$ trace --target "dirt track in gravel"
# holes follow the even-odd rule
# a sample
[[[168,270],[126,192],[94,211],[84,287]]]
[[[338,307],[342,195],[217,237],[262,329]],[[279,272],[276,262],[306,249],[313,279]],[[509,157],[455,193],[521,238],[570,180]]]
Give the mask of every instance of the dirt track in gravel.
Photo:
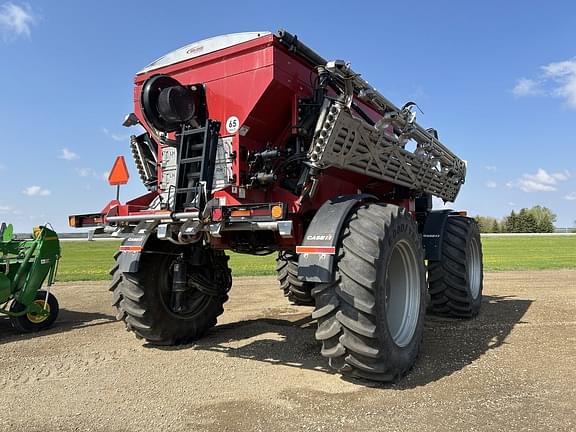
[[[345,380],[328,370],[314,338],[315,323],[309,320],[310,308],[289,306],[272,278],[237,279],[219,325],[198,343],[176,348],[151,348],[136,339],[115,320],[105,283],[60,284],[54,291],[63,309],[55,328],[35,336],[16,334],[6,319],[0,319],[0,431],[132,431],[153,430],[225,431],[454,430],[576,430],[576,271],[497,272],[485,275],[485,296],[481,317],[471,321],[456,321],[427,316],[423,351],[412,373],[395,385],[373,385]]]

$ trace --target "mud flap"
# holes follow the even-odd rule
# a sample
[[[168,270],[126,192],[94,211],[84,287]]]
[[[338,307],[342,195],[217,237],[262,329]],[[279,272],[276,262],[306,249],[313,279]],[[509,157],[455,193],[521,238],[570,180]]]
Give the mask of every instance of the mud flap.
[[[119,271],[123,273],[133,273],[138,271],[141,254],[145,244],[151,234],[155,232],[154,229],[158,222],[141,222],[136,226],[132,232],[124,241],[118,250],[122,252],[118,258]]]
[[[422,243],[424,250],[426,260],[434,261],[438,261],[441,259],[444,228],[446,221],[451,214],[454,214],[453,210],[438,210],[436,211],[431,211],[425,220],[422,236]]]
[[[318,211],[312,220],[306,232],[302,245],[297,247],[295,251],[299,254],[298,265],[298,278],[303,281],[320,283],[333,281],[334,275],[334,261],[341,230],[344,222],[352,210],[361,202],[376,199],[374,196],[366,194],[341,196],[326,201]]]

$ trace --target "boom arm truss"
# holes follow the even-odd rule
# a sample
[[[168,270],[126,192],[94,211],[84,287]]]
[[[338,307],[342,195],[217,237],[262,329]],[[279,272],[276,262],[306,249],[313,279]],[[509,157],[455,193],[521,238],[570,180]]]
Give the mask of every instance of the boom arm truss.
[[[440,142],[434,130],[426,130],[415,122],[415,114],[411,109],[414,103],[408,103],[401,109],[396,107],[358,75],[353,72],[345,62],[336,61],[319,68],[321,73],[328,73],[341,91],[340,97],[325,101],[317,122],[313,143],[308,154],[312,163],[318,169],[336,167],[355,172],[437,196],[446,201],[454,201],[465,179],[466,171],[465,162],[457,157]],[[351,109],[353,97],[357,97],[383,116],[373,125],[364,120],[353,116]],[[406,145],[411,139],[417,143],[414,151],[407,150]]]

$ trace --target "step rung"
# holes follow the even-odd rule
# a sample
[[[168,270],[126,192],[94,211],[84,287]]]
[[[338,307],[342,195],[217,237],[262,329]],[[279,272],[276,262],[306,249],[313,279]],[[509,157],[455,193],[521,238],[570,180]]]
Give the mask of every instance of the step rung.
[[[199,172],[191,172],[186,174],[186,178],[199,178],[201,177],[201,173]]]
[[[180,164],[183,164],[200,162],[204,159],[203,156],[199,156],[195,157],[182,159],[180,160]]]
[[[182,133],[179,133],[179,135],[190,136],[188,135],[204,134],[206,130],[205,126],[201,128],[194,129],[190,130],[187,130]]]

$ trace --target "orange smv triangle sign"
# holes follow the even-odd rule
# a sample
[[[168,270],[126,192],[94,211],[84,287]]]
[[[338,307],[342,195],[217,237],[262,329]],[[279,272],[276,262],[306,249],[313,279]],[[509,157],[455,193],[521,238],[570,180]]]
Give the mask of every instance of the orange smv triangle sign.
[[[118,156],[116,159],[108,177],[108,181],[110,185],[120,185],[128,183],[129,175],[128,170],[123,156]]]

